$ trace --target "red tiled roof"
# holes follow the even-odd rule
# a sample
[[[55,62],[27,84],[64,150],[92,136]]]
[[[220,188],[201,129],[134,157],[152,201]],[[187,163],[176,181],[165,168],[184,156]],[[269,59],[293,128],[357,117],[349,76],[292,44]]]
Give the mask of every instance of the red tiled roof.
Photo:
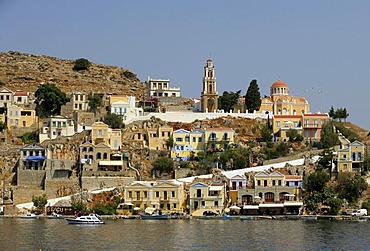
[[[22,91],[24,92],[20,91],[19,92],[15,92],[14,96],[28,96],[28,92],[26,92]]]
[[[317,114],[305,114],[302,116],[307,117],[317,117],[315,116],[328,117],[329,119],[329,115],[325,113],[323,114],[315,113]]]
[[[297,175],[285,175],[285,180],[302,180],[302,177]]]
[[[274,115],[274,118],[301,118],[301,115]]]

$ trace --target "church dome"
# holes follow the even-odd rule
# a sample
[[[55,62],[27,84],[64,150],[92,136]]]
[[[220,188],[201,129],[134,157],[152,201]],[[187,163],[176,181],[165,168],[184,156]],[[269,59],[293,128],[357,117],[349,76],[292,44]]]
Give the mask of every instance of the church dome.
[[[275,82],[274,82],[271,87],[272,88],[280,87],[284,87],[287,88],[288,86],[286,83],[280,80],[279,80]]]
[[[270,91],[270,95],[288,95],[289,93],[288,89],[288,85],[284,82],[280,80],[277,81],[271,85]]]

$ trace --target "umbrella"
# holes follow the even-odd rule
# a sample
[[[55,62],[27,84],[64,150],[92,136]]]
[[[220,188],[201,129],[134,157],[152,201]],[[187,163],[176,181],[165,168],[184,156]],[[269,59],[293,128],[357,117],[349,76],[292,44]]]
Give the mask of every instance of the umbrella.
[[[137,211],[141,210],[140,207],[134,207],[133,210]]]
[[[235,206],[228,207],[232,210],[240,210],[241,208],[237,206],[233,205]]]

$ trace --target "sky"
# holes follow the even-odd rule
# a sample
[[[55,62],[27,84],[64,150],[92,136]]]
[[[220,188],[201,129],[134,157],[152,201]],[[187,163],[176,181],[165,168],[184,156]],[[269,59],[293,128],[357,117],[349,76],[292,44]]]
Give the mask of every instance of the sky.
[[[367,113],[370,86],[368,82],[370,78],[370,1],[315,0],[311,1],[275,0],[235,0],[231,1],[219,0],[146,0],[110,0],[106,1],[90,0],[65,0],[61,1],[45,0],[0,0],[0,52],[15,51],[52,56],[64,59],[86,58],[92,62],[126,68],[137,74],[141,82],[149,78],[171,79],[171,87],[180,87],[182,97],[200,97],[202,85],[203,69],[207,59],[211,58],[214,63],[218,91],[220,96],[224,91],[233,92],[240,90],[244,96],[251,81],[256,79],[260,88],[261,96],[269,95],[271,85],[279,79],[288,84],[290,95],[306,97],[311,106],[311,112],[328,112],[331,106],[338,108],[345,107],[349,113],[348,121],[356,124],[365,129],[370,129],[370,119]]]

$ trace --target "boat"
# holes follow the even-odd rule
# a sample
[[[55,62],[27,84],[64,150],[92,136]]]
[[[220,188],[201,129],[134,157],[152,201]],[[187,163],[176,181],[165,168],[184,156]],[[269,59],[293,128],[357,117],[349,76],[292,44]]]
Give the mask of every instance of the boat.
[[[64,216],[54,212],[49,216],[48,215],[48,219],[64,219]]]
[[[315,216],[302,216],[302,220],[317,220],[317,216],[313,215]]]
[[[243,217],[240,217],[240,220],[244,221],[249,220],[255,220],[256,218],[252,216],[247,216]]]
[[[141,219],[146,220],[166,220],[170,219],[170,214],[168,213],[164,213],[160,210],[156,209],[153,211],[147,211],[147,210],[143,212],[139,213]]]
[[[220,219],[223,220],[231,220],[235,219],[228,214],[225,213],[221,215]]]
[[[258,219],[269,220],[273,220],[277,218],[273,216],[272,216],[258,216]]]
[[[26,213],[19,218],[26,219],[38,219],[39,217],[39,216],[33,213],[28,212]]]
[[[96,214],[90,214],[88,215],[79,216],[77,217],[72,219],[66,218],[67,222],[70,224],[98,224],[105,224],[105,222],[101,220],[99,216]]]

